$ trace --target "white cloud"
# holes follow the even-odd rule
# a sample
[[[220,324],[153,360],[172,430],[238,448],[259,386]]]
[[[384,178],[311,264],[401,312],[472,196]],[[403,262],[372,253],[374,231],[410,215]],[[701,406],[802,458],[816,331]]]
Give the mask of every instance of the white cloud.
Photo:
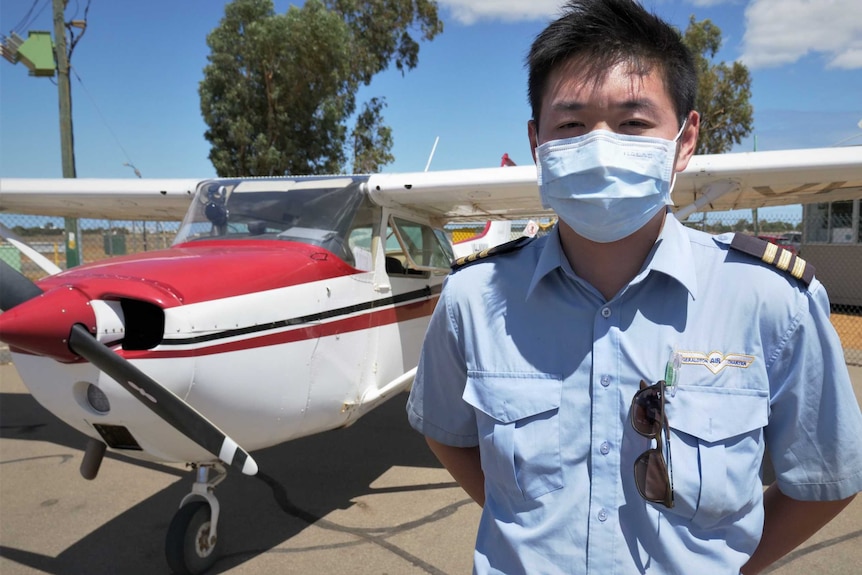
[[[454,19],[463,24],[468,25],[472,24],[479,20],[499,20],[508,21],[549,19],[557,15],[562,4],[562,0],[438,0],[439,4],[449,9]]]
[[[699,7],[709,7],[719,5],[725,3],[736,3],[735,1],[721,0],[688,0],[693,5]]]
[[[439,4],[449,9],[455,20],[467,26],[481,20],[500,20],[507,21],[530,20],[550,20],[558,15],[566,0],[438,0]],[[709,7],[724,4],[738,4],[746,0],[688,0],[688,3],[698,7]],[[658,5],[672,3],[676,0],[640,0],[650,12]]]
[[[857,0],[752,0],[745,11],[746,27],[742,50],[742,61],[751,68],[761,68],[791,64],[811,52],[823,53],[827,59],[827,67],[847,69],[862,68],[862,11]]]

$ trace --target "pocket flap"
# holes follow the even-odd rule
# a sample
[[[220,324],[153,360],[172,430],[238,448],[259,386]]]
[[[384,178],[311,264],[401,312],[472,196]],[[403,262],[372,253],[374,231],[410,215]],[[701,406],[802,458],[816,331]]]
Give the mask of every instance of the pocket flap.
[[[668,421],[670,427],[709,442],[719,441],[749,432],[767,426],[769,413],[769,399],[766,391],[744,389],[689,386],[680,386],[675,396],[668,395],[666,410]]]
[[[463,397],[464,401],[491,417],[503,423],[509,423],[544,412],[559,408],[561,399],[562,381],[558,376],[543,374],[469,372]]]

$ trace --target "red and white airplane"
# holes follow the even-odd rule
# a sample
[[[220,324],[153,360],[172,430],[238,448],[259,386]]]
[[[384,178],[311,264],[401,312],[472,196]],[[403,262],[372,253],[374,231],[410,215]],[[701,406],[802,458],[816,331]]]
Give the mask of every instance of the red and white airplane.
[[[144,460],[191,463],[196,479],[167,530],[166,553],[171,568],[178,573],[201,573],[217,559],[219,504],[212,490],[230,466],[247,475],[261,474],[251,452],[300,437],[347,425],[411,385],[425,328],[454,255],[442,225],[455,221],[509,220],[551,216],[540,205],[534,165],[501,168],[354,176],[190,180],[0,179],[0,212],[125,220],[171,220],[186,214],[172,248],[113,258],[55,273],[34,283],[4,263],[0,267],[0,339],[9,345],[15,365],[32,396],[52,413],[91,439],[80,469],[85,478],[94,478],[107,448]],[[722,210],[862,198],[862,147],[696,156],[677,180],[674,193],[680,219],[698,210]]]

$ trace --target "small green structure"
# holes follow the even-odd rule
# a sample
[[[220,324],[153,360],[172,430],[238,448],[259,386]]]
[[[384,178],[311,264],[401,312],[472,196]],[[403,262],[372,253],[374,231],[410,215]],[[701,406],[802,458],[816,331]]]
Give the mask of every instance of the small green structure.
[[[54,44],[51,37],[51,33],[47,31],[30,31],[26,41],[13,32],[4,44],[0,45],[0,54],[10,62],[15,63],[21,62],[28,68],[30,76],[45,77],[53,77],[57,69],[54,52]]]
[[[21,273],[21,252],[14,246],[6,244],[0,246],[0,260],[5,262],[17,271]]]

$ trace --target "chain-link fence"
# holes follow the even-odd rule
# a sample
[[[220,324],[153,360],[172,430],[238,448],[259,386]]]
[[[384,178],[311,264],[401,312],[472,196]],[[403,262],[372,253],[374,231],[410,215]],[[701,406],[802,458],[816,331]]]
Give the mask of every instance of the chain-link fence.
[[[81,219],[78,223],[78,233],[73,242],[80,248],[81,263],[89,263],[116,256],[164,249],[170,246],[181,222],[152,222]],[[12,231],[31,247],[62,269],[67,268],[66,245],[67,234],[62,218],[22,215],[2,214],[0,222]],[[0,240],[0,257],[14,268],[33,280],[43,277],[45,272],[5,240]]]
[[[712,233],[736,232],[756,235],[790,249],[816,268],[816,277],[826,286],[832,304],[832,321],[841,338],[848,363],[862,365],[862,234],[860,230],[860,200],[781,208],[698,214],[689,219],[687,225]],[[80,245],[83,263],[92,262],[115,256],[169,248],[180,222],[146,222],[91,220],[80,220],[77,241]],[[34,248],[61,268],[66,268],[66,235],[62,218],[2,214],[0,221]],[[10,244],[0,240],[0,258],[35,281],[46,274]],[[447,229],[455,242],[482,232],[484,223],[451,226]],[[512,224],[512,238],[521,236],[527,221]],[[539,234],[544,233],[553,223],[543,219],[539,224]]]

